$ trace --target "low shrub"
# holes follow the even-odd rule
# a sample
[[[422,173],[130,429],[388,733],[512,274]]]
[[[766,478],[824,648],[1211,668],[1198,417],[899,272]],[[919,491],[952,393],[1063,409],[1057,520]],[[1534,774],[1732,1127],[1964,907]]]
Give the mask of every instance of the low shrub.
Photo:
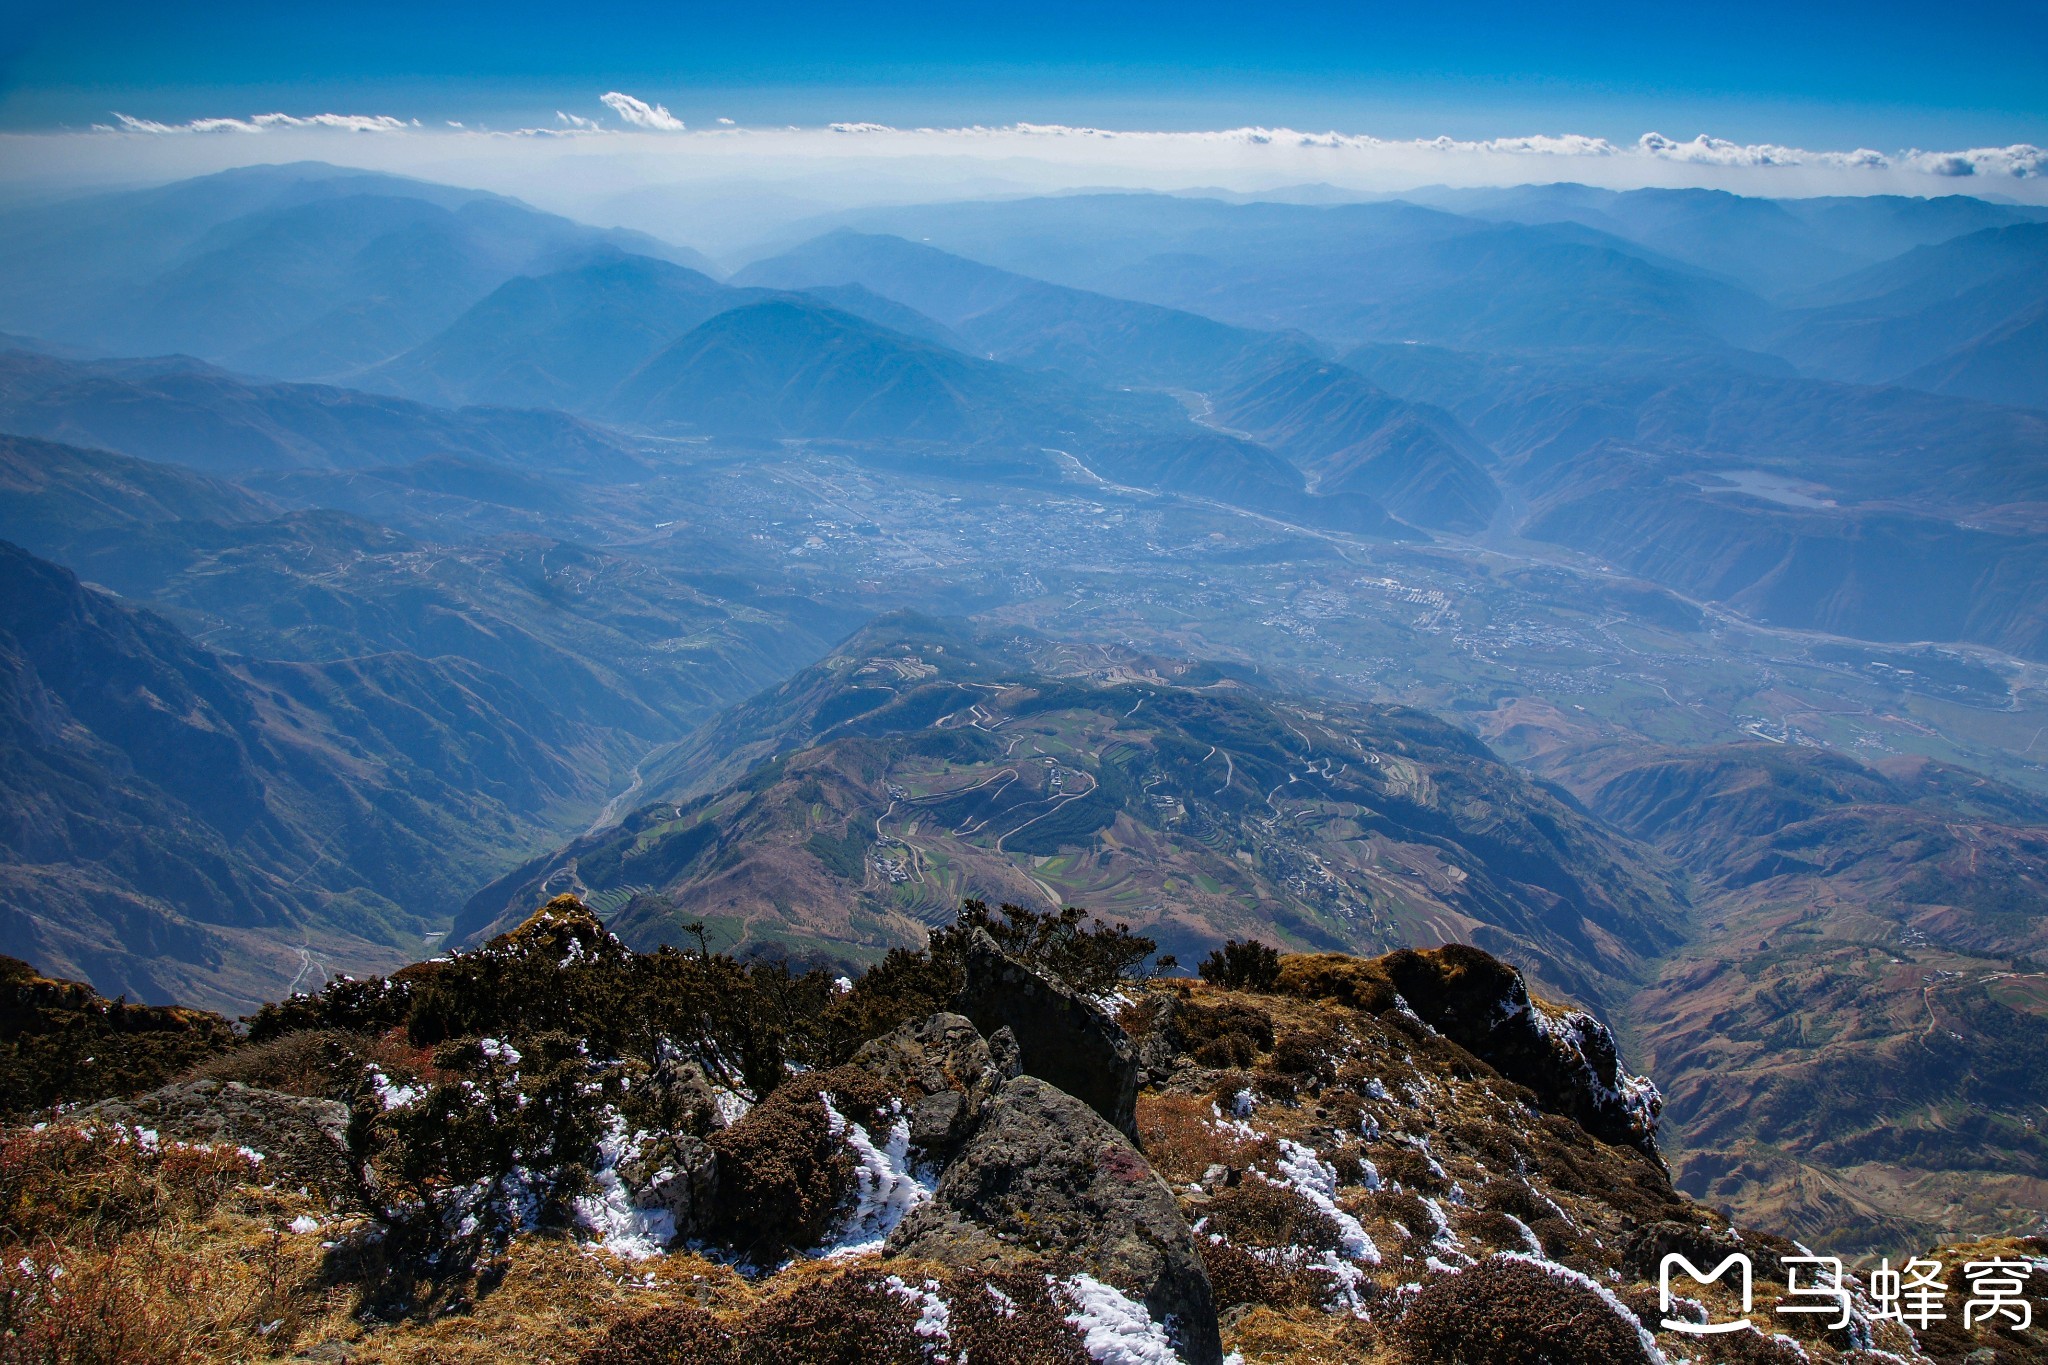
[[[831,1094],[833,1106],[846,1121],[863,1124],[879,1143],[879,1109],[889,1098],[871,1074],[849,1066],[806,1074],[768,1095],[730,1127],[711,1134],[710,1144],[719,1159],[719,1230],[731,1243],[761,1257],[775,1257],[820,1242],[852,1181],[854,1162],[843,1136],[833,1134],[821,1092]]]
[[[1211,1200],[1204,1210],[1207,1228],[1225,1234],[1232,1242],[1279,1249],[1298,1247],[1308,1250],[1338,1250],[1341,1245],[1341,1235],[1335,1220],[1293,1189],[1252,1174]]]
[[[1596,1288],[1524,1258],[1496,1254],[1459,1273],[1432,1276],[1393,1329],[1405,1359],[1417,1365],[1647,1365],[1652,1360],[1633,1315],[1617,1308]]]
[[[744,1365],[737,1338],[709,1313],[693,1307],[673,1306],[641,1313],[611,1327],[599,1343],[582,1353],[578,1365]]]
[[[24,1116],[57,1106],[128,1096],[153,1089],[199,1062],[237,1046],[233,1026],[220,1016],[194,1009],[137,1005],[107,1000],[83,983],[45,977],[18,959],[0,956],[0,1119]]]
[[[1179,1049],[1212,1067],[1248,1067],[1258,1054],[1273,1048],[1275,1040],[1273,1021],[1268,1011],[1240,1001],[1227,1001],[1212,1006],[1184,1000],[1173,1013],[1170,1025],[1172,1040]]]
[[[1278,981],[1280,973],[1278,950],[1254,940],[1240,941],[1232,939],[1204,957],[1197,969],[1202,980],[1231,989],[1270,991]]]

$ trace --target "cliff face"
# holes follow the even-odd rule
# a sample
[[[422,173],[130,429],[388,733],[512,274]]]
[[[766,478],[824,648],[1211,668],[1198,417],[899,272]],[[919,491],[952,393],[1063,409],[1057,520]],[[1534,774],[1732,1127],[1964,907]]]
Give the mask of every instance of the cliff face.
[[[116,1360],[200,1358],[197,1344],[251,1338],[336,1359],[496,1359],[513,1350],[591,1365],[668,1361],[1260,1360],[1657,1362],[1698,1345],[1661,1327],[1655,1279],[1663,1253],[1755,1256],[1761,1296],[1792,1244],[1730,1225],[1673,1189],[1655,1149],[1656,1091],[1624,1069],[1601,1026],[1531,996],[1519,973],[1476,950],[1281,957],[1207,981],[1138,981],[1091,1000],[1023,938],[959,930],[849,982],[675,950],[635,954],[567,896],[482,948],[271,1006],[186,1081],[0,1140],[14,1211],[0,1230],[15,1320],[60,1348],[79,1330],[45,1268],[100,1289],[114,1340],[146,1320],[151,1344]],[[1711,1360],[1778,1361],[2036,1361],[2032,1340],[1989,1327],[1912,1334],[1876,1318],[1857,1288],[1845,1329],[1779,1319],[1788,1336],[1731,1336]],[[116,1186],[148,1194],[114,1209],[83,1207],[62,1191]],[[1686,1312],[1732,1313],[1719,1288]],[[1108,941],[1085,927],[1069,940],[1083,954]],[[2048,1246],[2016,1242],[1990,1249],[2038,1259]],[[161,1286],[175,1270],[191,1288],[170,1304]],[[73,1099],[105,1081],[75,1070]]]

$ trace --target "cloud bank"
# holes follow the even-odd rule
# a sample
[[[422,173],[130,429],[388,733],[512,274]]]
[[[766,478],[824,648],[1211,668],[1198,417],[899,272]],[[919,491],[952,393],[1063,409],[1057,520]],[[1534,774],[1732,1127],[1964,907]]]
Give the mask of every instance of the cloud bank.
[[[1483,138],[1384,139],[1368,134],[1256,126],[1203,131],[1123,130],[1045,123],[909,128],[856,119],[810,127],[746,126],[722,120],[692,129],[662,104],[612,90],[593,99],[588,114],[562,109],[545,125],[500,128],[443,119],[432,126],[392,114],[274,113],[165,122],[123,112],[87,131],[0,135],[0,190],[41,194],[170,180],[262,162],[317,160],[494,190],[594,223],[638,228],[716,251],[734,248],[780,227],[839,211],[880,205],[1110,189],[1272,195],[1315,186],[1314,196],[1395,194],[1428,186],[1466,188],[1570,181],[1608,189],[1709,188],[1756,196],[1977,194],[2048,205],[2048,151],[2028,143],[1951,149],[1811,149],[1773,142],[1739,142],[1704,134],[1682,140],[1651,130],[1630,141],[1576,133],[1541,133]]]
[[[820,128],[744,128],[722,117],[714,128],[694,134],[694,150],[714,157],[740,138],[762,147],[792,149],[809,139],[858,140],[867,152],[887,156],[1029,151],[1058,158],[1063,147],[1129,150],[1132,161],[1202,161],[1204,153],[1231,155],[1256,149],[1340,155],[1323,159],[1324,169],[1368,173],[1438,157],[1444,161],[1533,159],[1753,170],[1780,168],[1851,172],[1895,172],[1947,180],[1969,177],[2023,181],[2048,177],[2048,151],[2030,144],[1950,150],[1813,150],[1773,143],[1740,143],[1703,134],[1684,142],[1650,130],[1629,145],[1582,134],[1540,134],[1481,139],[1382,139],[1371,135],[1256,127],[1209,131],[1118,130],[1057,124],[902,128],[875,122],[843,121]],[[114,124],[93,124],[93,133],[134,136],[319,130],[436,136],[492,137],[579,134],[688,133],[688,126],[665,106],[614,90],[597,97],[622,126],[557,110],[555,126],[496,130],[450,121],[440,131],[395,116],[324,113],[303,116],[275,113],[165,123],[116,112]],[[1106,163],[1117,158],[1083,154],[1082,159]]]

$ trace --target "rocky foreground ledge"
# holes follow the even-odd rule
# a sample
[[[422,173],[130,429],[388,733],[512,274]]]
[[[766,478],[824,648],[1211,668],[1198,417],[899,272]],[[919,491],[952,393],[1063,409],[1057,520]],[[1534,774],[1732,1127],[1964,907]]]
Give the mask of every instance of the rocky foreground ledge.
[[[690,952],[630,953],[580,904],[563,897],[485,948],[266,1007],[241,1039],[211,1016],[116,1005],[13,964],[0,973],[0,1066],[16,1121],[0,1144],[0,1360],[185,1360],[713,1362],[1396,1362],[1400,1364],[2048,1360],[2040,1335],[1962,1326],[1960,1296],[1924,1331],[1880,1318],[1859,1288],[1846,1327],[1768,1311],[1790,1242],[1731,1226],[1673,1189],[1654,1145],[1658,1100],[1595,1018],[1533,998],[1515,970],[1475,950],[1220,958],[1212,980],[1112,982],[1087,969],[1087,930],[1055,952],[984,917],[848,981]],[[1664,1329],[1654,1277],[1673,1249],[1706,1266],[1739,1249],[1757,1262],[1759,1330],[1700,1338]],[[2040,1260],[2048,1246],[2018,1240],[1941,1253]],[[1718,1288],[1692,1295],[1680,1315],[1740,1316]]]

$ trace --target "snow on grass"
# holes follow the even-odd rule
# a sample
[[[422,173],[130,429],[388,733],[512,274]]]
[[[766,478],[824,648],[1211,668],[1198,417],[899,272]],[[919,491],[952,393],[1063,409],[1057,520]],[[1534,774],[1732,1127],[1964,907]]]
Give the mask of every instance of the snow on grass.
[[[1642,1327],[1638,1318],[1608,1287],[1580,1272],[1542,1257],[1504,1251],[1496,1254],[1502,1259],[1535,1268],[1553,1277],[1593,1292],[1623,1321],[1636,1331],[1643,1349],[1653,1365],[1669,1365],[1649,1332]]]
[[[318,1218],[309,1215],[300,1215],[292,1220],[287,1230],[296,1235],[308,1235],[319,1231],[323,1224]]]
[[[1081,1332],[1083,1349],[1100,1365],[1182,1365],[1166,1326],[1154,1320],[1142,1304],[1135,1302],[1113,1287],[1082,1273],[1054,1283],[1073,1307],[1064,1320]]]
[[[898,1276],[891,1275],[883,1282],[891,1294],[918,1307],[920,1315],[912,1330],[923,1340],[921,1352],[929,1358],[945,1358],[939,1354],[939,1348],[950,1344],[950,1306],[938,1292],[941,1286],[937,1280],[926,1279],[920,1287],[911,1286]]]
[[[372,1065],[366,1068],[367,1076],[383,1109],[389,1111],[407,1106],[419,1099],[425,1092],[423,1086],[398,1084],[391,1081],[379,1067]]]
[[[601,1239],[605,1250],[629,1259],[644,1260],[663,1253],[677,1234],[673,1216],[668,1210],[639,1208],[617,1171],[620,1164],[636,1155],[644,1134],[628,1136],[623,1119],[614,1112],[598,1146],[598,1158],[591,1170],[592,1189],[574,1200],[576,1222]]]
[[[931,1198],[935,1183],[929,1174],[915,1169],[909,1157],[910,1131],[908,1119],[901,1116],[901,1101],[893,1102],[898,1113],[882,1146],[877,1147],[863,1125],[849,1122],[836,1108],[830,1093],[820,1093],[832,1135],[844,1139],[856,1158],[854,1205],[834,1235],[820,1248],[821,1254],[837,1257],[877,1250],[909,1211]]]
[[[1333,1221],[1339,1230],[1341,1251],[1349,1259],[1373,1265],[1381,1264],[1381,1254],[1357,1218],[1339,1208],[1335,1201],[1338,1182],[1334,1166],[1322,1161],[1314,1149],[1288,1139],[1279,1141],[1282,1155],[1276,1164],[1282,1182],[1289,1186]]]

